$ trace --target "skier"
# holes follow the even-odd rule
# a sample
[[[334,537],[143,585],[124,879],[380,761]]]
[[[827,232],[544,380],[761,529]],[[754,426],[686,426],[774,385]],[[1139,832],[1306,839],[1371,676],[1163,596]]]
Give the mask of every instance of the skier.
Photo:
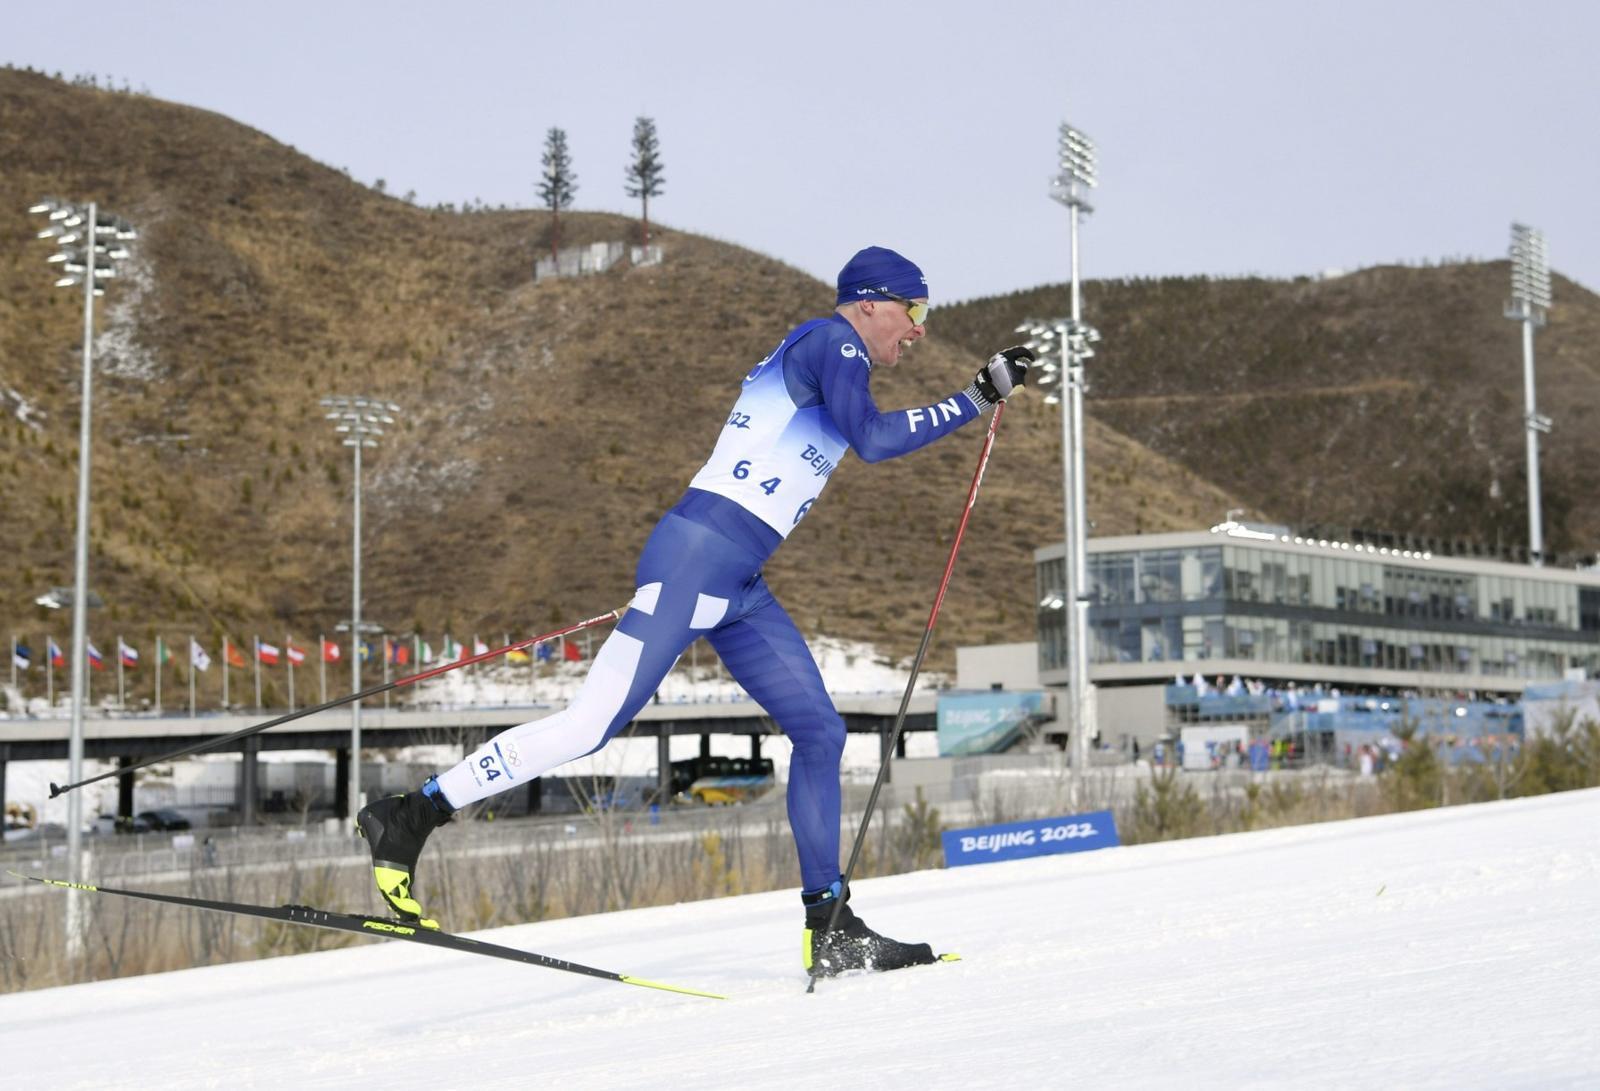
[[[910,345],[924,336],[929,294],[920,268],[891,249],[873,246],[857,252],[838,273],[836,312],[800,325],[750,371],[713,451],[678,503],[661,518],[643,548],[629,609],[602,647],[576,697],[562,712],[508,729],[414,792],[378,800],[359,811],[357,822],[372,851],[375,881],[382,896],[400,917],[435,929],[413,895],[416,864],[426,838],[458,808],[521,785],[556,766],[599,749],[643,708],[684,649],[705,636],[737,682],[773,717],[793,744],[787,795],[788,815],[799,857],[805,918],[802,964],[817,977],[860,968],[885,970],[935,961],[930,945],[903,943],[878,935],[844,905],[831,931],[825,927],[839,899],[849,899],[839,869],[841,802],[839,771],[846,732],[802,635],[766,586],[762,566],[813,505],[848,447],[868,463],[907,454],[979,418],[1023,383],[1034,354],[1020,346],[993,355],[966,388],[931,406],[879,413],[868,391],[873,366],[893,367]]]

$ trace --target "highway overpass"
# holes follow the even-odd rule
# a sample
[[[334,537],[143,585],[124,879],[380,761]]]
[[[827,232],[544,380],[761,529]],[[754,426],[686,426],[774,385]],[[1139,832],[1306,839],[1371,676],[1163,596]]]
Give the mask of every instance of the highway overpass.
[[[286,709],[243,713],[94,714],[84,719],[84,756],[128,764],[223,738],[285,714]],[[363,749],[445,744],[462,746],[464,753],[504,729],[558,712],[550,705],[458,708],[420,707],[386,708],[363,705],[361,715]],[[749,737],[752,757],[760,757],[762,739],[779,731],[760,705],[747,700],[705,703],[659,703],[646,706],[624,733],[658,739],[658,773],[663,790],[670,782],[669,739],[675,736],[700,736],[702,755],[709,755],[712,735],[741,735]],[[257,755],[264,751],[328,749],[336,752],[337,812],[348,814],[348,772],[351,715],[348,707],[324,711],[217,747],[210,752],[241,752],[238,807],[241,822],[256,821]],[[6,764],[11,761],[66,760],[70,722],[67,718],[22,717],[0,720],[0,799],[4,798]],[[835,695],[834,701],[850,732],[881,735],[885,748],[902,698],[899,694]],[[915,694],[907,711],[906,732],[935,729],[935,693]],[[120,778],[118,814],[133,813],[132,777]]]

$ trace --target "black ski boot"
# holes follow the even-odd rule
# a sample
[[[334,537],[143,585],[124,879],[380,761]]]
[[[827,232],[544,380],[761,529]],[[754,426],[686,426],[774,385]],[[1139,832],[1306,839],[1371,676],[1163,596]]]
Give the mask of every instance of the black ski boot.
[[[453,810],[440,792],[435,778],[430,777],[420,791],[379,799],[367,805],[357,815],[357,826],[372,852],[374,876],[380,895],[402,920],[437,930],[439,922],[422,917],[420,905],[412,896],[416,865],[428,835],[437,827],[449,821]]]
[[[828,929],[829,918],[841,896],[841,882],[819,891],[802,893],[806,914],[802,956],[804,969],[814,977],[828,977],[852,970],[887,971],[940,961],[927,943],[909,944],[879,935],[867,926],[846,904],[840,905],[833,929]],[[848,902],[849,892],[843,891],[843,900]]]

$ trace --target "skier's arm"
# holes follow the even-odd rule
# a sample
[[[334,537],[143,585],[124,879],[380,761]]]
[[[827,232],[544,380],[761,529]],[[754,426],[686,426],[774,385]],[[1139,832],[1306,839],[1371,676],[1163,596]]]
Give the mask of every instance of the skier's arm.
[[[958,392],[932,405],[885,412],[879,412],[870,394],[867,365],[859,358],[847,358],[830,352],[824,357],[819,376],[823,401],[835,425],[859,457],[870,463],[900,456],[918,449],[981,416],[980,407],[967,395]]]
[[[869,393],[868,370],[860,360],[828,352],[822,358],[819,377],[823,400],[836,426],[861,459],[870,463],[909,453],[974,420],[1022,385],[1033,354],[1025,348],[1014,348],[995,355],[978,373],[973,383],[935,404],[881,413]]]

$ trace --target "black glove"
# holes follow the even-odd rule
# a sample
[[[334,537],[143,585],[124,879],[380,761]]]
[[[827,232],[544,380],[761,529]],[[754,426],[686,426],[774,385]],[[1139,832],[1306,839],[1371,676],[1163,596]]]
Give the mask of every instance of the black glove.
[[[1025,384],[1028,367],[1036,358],[1032,350],[1024,346],[1013,346],[994,355],[978,372],[973,382],[965,391],[980,411],[985,411],[1011,395],[1015,389]]]

